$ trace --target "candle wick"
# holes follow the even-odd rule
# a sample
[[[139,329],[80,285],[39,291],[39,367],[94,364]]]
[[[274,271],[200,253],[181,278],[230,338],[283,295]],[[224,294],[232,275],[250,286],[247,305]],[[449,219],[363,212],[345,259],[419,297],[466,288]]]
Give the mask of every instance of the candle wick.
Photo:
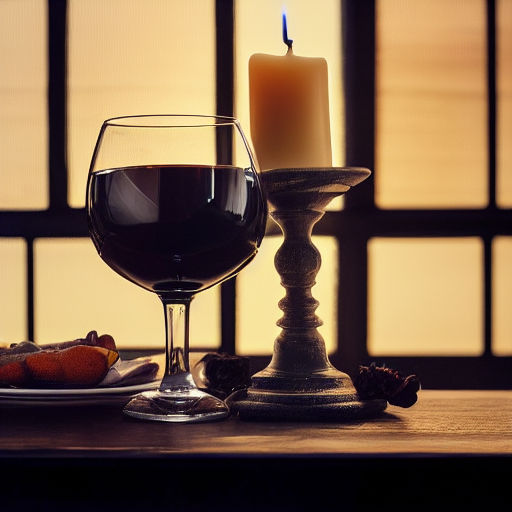
[[[283,13],[282,18],[282,23],[283,41],[287,46],[288,47],[288,51],[292,50],[292,48],[293,40],[292,40],[288,38],[287,27],[287,22],[286,15],[287,14]]]

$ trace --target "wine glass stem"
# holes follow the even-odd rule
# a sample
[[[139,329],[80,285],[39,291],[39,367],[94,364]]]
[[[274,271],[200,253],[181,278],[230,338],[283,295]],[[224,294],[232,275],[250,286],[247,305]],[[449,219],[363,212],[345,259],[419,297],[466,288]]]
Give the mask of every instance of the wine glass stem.
[[[166,364],[165,373],[160,388],[161,391],[184,391],[192,389],[196,387],[190,372],[189,355],[189,315],[191,299],[182,299],[178,302],[162,298],[165,315],[166,337]]]

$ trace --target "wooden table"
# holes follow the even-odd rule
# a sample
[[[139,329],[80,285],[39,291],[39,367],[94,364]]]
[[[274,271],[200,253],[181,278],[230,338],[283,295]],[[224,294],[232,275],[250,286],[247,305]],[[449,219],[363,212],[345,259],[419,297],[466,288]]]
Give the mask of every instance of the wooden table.
[[[373,420],[348,423],[272,423],[244,422],[234,417],[223,422],[187,425],[143,422],[124,417],[118,408],[0,409],[0,465],[3,474],[0,505],[2,496],[14,506],[21,501],[51,503],[53,511],[61,504],[63,509],[73,500],[75,510],[79,503],[111,510],[116,503],[143,505],[150,498],[156,511],[170,501],[184,510],[199,510],[258,509],[280,505],[274,510],[302,510],[301,506],[340,505],[347,507],[370,503],[384,508],[411,500],[435,504],[441,490],[456,506],[485,496],[486,504],[499,504],[508,497],[508,487],[500,484],[497,478],[506,471],[510,480],[512,445],[512,391],[446,391],[422,390],[416,405],[408,410],[390,406],[382,416]],[[31,481],[30,493],[26,488],[25,481]]]

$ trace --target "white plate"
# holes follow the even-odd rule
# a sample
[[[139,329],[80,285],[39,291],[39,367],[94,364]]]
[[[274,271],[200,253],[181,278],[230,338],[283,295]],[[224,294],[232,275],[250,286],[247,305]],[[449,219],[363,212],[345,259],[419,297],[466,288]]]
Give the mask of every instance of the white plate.
[[[158,387],[160,381],[155,381],[138,385],[96,388],[72,389],[36,389],[14,388],[0,388],[0,406],[66,406],[117,405],[125,403],[133,396],[143,391],[154,389]]]

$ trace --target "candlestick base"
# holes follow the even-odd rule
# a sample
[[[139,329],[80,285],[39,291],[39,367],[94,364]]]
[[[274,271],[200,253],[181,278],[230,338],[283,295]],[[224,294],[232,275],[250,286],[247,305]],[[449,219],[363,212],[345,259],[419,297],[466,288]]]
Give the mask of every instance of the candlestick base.
[[[377,415],[388,406],[385,400],[360,400],[350,377],[332,366],[327,357],[324,340],[316,328],[323,323],[314,313],[319,303],[312,296],[311,290],[321,264],[321,255],[310,239],[314,224],[323,216],[325,207],[335,197],[343,194],[372,174],[368,169],[351,167],[347,168],[277,169],[264,172],[261,177],[270,206],[271,215],[283,230],[284,240],[275,257],[275,265],[287,294],[278,304],[284,315],[277,323],[283,330],[275,341],[273,356],[269,366],[252,377],[250,386],[247,392],[230,400],[230,408],[244,420],[298,420],[321,421],[360,419]]]

